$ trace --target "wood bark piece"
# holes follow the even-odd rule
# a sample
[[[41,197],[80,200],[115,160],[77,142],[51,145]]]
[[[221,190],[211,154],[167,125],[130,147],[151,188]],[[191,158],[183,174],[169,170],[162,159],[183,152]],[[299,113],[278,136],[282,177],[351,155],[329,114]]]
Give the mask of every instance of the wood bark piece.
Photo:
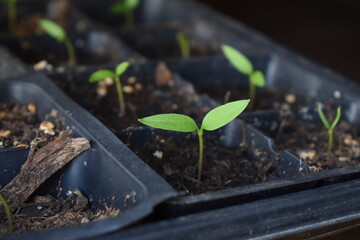
[[[90,148],[89,140],[82,138],[71,138],[68,136],[63,136],[57,138],[36,152],[33,151],[37,145],[36,143],[32,144],[27,161],[24,164],[21,169],[19,174],[7,185],[0,191],[0,194],[5,198],[8,203],[9,207],[12,211],[16,210],[38,187],[56,172],[63,167],[82,152]]]

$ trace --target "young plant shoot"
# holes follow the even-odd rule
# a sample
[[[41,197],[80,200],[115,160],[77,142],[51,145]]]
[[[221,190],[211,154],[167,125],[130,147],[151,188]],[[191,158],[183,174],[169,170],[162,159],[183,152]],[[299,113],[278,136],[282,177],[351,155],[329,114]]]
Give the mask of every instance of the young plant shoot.
[[[176,39],[181,52],[181,55],[183,59],[189,58],[190,56],[190,51],[189,42],[184,33],[182,32],[178,32],[176,35]]]
[[[76,56],[73,44],[71,42],[67,36],[67,35],[64,29],[58,24],[50,20],[45,19],[41,19],[38,23],[41,28],[49,35],[55,39],[59,42],[64,43],[66,47],[69,58],[69,63],[72,64],[76,64]]]
[[[11,212],[6,200],[5,199],[0,193],[0,206],[4,209],[6,216],[8,220],[8,232],[11,233],[13,232],[13,224]]]
[[[185,115],[173,113],[167,114],[160,114],[147,117],[138,120],[146,125],[156,128],[173,131],[184,132],[192,132],[196,131],[198,135],[199,143],[198,175],[198,181],[202,180],[201,179],[201,173],[203,162],[203,134],[204,130],[211,131],[215,130],[222,127],[237,117],[247,106],[250,100],[239,100],[222,105],[212,110],[206,114],[203,120],[200,129],[197,125],[195,121],[191,118]]]
[[[328,149],[329,153],[332,149],[333,145],[333,130],[338,123],[340,119],[341,115],[341,108],[339,107],[337,108],[337,112],[334,121],[330,124],[324,114],[321,107],[319,105],[318,109],[318,113],[321,120],[325,127],[328,131]]]
[[[134,26],[134,11],[138,6],[140,4],[140,0],[125,0],[122,2],[118,2],[114,4],[110,7],[110,11],[115,14],[124,14],[125,18],[125,26],[129,28],[130,28]]]
[[[256,87],[264,87],[266,83],[266,80],[264,74],[260,71],[258,70],[254,71],[253,66],[249,59],[239,51],[232,47],[224,44],[223,46],[222,44],[222,51],[225,56],[234,68],[236,69],[241,73],[247,75],[249,80],[249,96],[251,101],[250,104],[250,109],[252,109],[255,103]]]
[[[7,3],[8,11],[8,28],[10,32],[14,32],[16,30],[17,22],[17,11],[16,4],[17,0],[4,0],[2,1]]]
[[[119,117],[123,117],[125,113],[125,105],[120,77],[128,68],[131,64],[128,62],[124,62],[117,65],[115,72],[108,70],[99,70],[97,71],[91,75],[89,81],[92,83],[101,81],[107,78],[112,78],[115,82],[118,95],[120,110]]]

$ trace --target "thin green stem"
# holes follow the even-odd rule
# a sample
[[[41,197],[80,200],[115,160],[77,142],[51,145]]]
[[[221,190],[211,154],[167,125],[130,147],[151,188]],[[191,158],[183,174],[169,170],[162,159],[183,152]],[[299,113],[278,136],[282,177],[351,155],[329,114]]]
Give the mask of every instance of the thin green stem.
[[[328,151],[330,152],[332,150],[333,146],[333,131],[334,130],[330,129],[328,131]]]
[[[125,105],[123,93],[121,84],[120,79],[119,77],[115,77],[116,88],[118,93],[119,104],[120,110],[119,116],[122,117],[125,115]]]
[[[9,233],[12,233],[13,231],[13,224],[11,212],[9,207],[4,197],[0,194],[0,201],[2,204],[4,208],[8,221],[8,229]]]
[[[69,58],[69,62],[71,65],[75,65],[77,60],[75,52],[74,47],[71,41],[66,37],[64,42],[66,46]]]
[[[10,31],[13,32],[16,30],[17,9],[16,8],[16,0],[11,0],[9,1],[8,2],[8,26]]]
[[[184,45],[180,45],[181,53],[182,58],[185,59],[190,57],[190,51],[188,46]]]
[[[256,87],[250,80],[249,83],[249,99],[250,97],[249,109],[253,109],[254,107],[256,92]]]
[[[204,149],[203,140],[203,130],[201,129],[198,130],[199,144],[199,153],[198,170],[198,180],[200,183],[201,179],[201,174],[203,162],[203,147]]]
[[[125,24],[127,28],[132,28],[134,25],[134,14],[133,10],[128,10],[130,11],[125,12]]]

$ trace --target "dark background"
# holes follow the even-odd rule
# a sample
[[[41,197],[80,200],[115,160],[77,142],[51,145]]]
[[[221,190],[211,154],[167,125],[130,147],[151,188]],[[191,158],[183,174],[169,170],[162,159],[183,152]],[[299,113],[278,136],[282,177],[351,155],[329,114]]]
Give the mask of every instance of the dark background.
[[[282,0],[250,0],[246,1],[240,0],[236,1],[222,0],[199,0],[217,10],[242,22],[274,40],[304,56],[360,83],[360,1],[356,0],[304,0],[300,1]]]

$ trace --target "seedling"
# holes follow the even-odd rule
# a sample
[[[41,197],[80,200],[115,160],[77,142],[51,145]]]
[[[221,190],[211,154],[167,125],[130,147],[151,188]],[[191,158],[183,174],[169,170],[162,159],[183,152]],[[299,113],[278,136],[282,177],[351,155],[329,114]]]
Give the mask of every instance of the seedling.
[[[9,31],[14,32],[16,28],[17,22],[17,11],[16,4],[17,0],[3,0],[3,2],[6,2],[8,7],[8,25]]]
[[[222,47],[222,51],[225,56],[234,68],[238,70],[239,72],[248,76],[249,82],[249,96],[251,101],[249,107],[252,109],[255,102],[256,91],[256,87],[264,87],[266,83],[266,80],[264,74],[260,71],[258,70],[254,71],[253,66],[249,59],[244,55],[233,47],[223,44]]]
[[[190,51],[189,42],[187,38],[186,37],[183,32],[178,32],[176,35],[176,39],[181,52],[182,59],[183,58],[189,58],[190,56]]]
[[[341,115],[341,108],[339,107],[337,108],[337,112],[334,121],[330,124],[324,114],[321,107],[319,105],[318,109],[318,113],[321,120],[325,127],[328,131],[328,149],[329,153],[332,149],[333,145],[333,130],[338,123],[340,119]]]
[[[64,29],[58,24],[50,20],[45,19],[41,19],[38,23],[41,28],[49,35],[55,39],[59,42],[61,42],[65,44],[69,58],[69,63],[72,64],[76,64],[76,56],[73,44],[71,42],[67,36],[67,35]]]
[[[90,77],[89,81],[93,83],[94,82],[98,82],[103,80],[107,78],[113,78],[115,82],[118,95],[120,110],[119,117],[123,117],[125,113],[125,106],[122,88],[121,84],[120,77],[127,69],[130,65],[130,63],[128,62],[124,62],[117,65],[115,72],[108,70],[99,70],[92,74]]]
[[[125,0],[122,2],[118,2],[114,4],[110,7],[110,11],[115,14],[124,14],[125,18],[125,26],[129,27],[129,28],[134,26],[134,11],[138,6],[140,4],[140,0]]]
[[[144,124],[152,127],[166,130],[182,132],[192,132],[196,131],[198,135],[199,141],[199,148],[198,171],[198,181],[202,180],[201,179],[201,173],[203,162],[203,134],[204,130],[212,131],[224,126],[238,116],[247,106],[250,100],[239,100],[222,105],[212,110],[206,114],[203,120],[200,129],[194,120],[188,116],[180,114],[173,113],[167,114],[160,114],[147,117],[137,120]]]
[[[5,199],[0,193],[0,202],[5,211],[8,221],[8,232],[11,233],[13,232],[13,224],[11,212],[6,200]],[[0,187],[1,189],[1,185]]]

